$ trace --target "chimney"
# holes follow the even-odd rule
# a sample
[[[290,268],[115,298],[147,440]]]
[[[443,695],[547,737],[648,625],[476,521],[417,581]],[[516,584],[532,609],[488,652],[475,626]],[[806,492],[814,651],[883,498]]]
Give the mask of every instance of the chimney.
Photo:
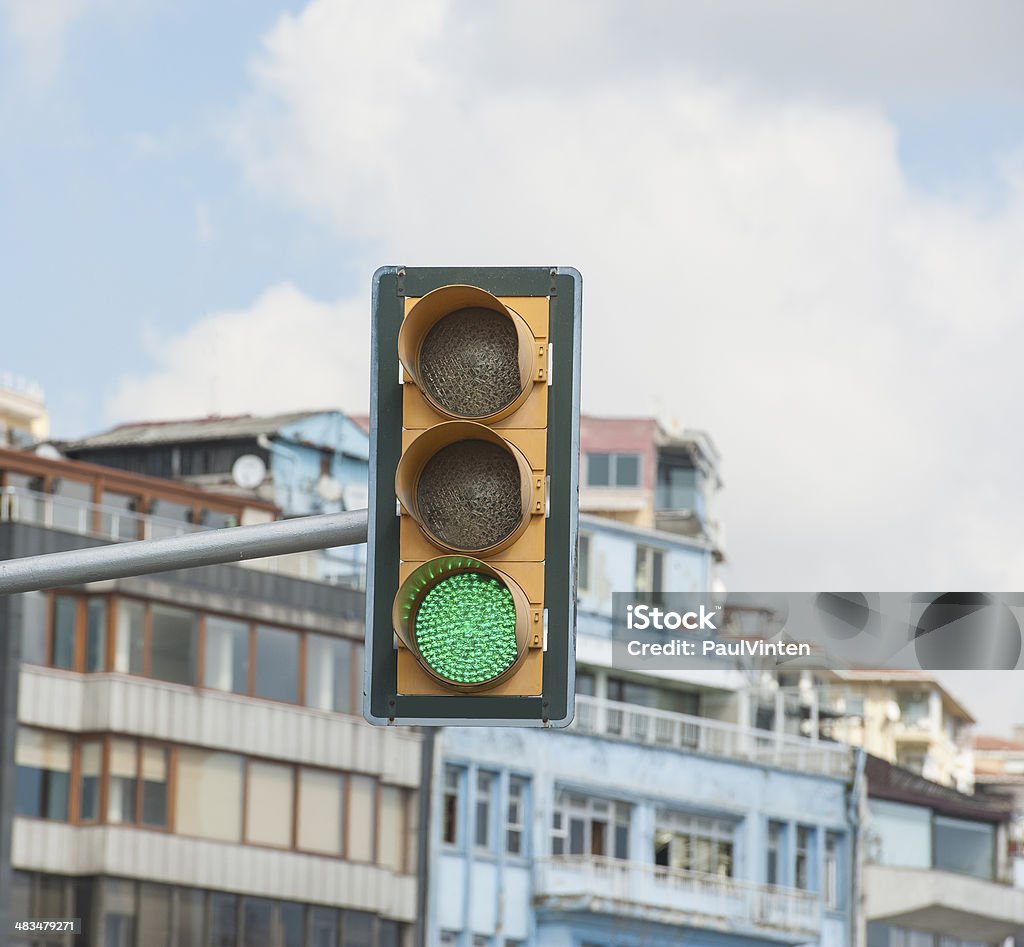
[[[1012,737],[1015,742],[1024,744],[1024,724],[1016,724],[1013,728]]]

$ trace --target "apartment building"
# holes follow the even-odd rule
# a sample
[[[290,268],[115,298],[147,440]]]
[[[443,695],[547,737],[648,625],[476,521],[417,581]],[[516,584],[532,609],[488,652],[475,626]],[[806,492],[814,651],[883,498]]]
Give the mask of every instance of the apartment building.
[[[823,732],[826,737],[864,748],[868,753],[919,774],[932,781],[970,793],[974,785],[974,770],[969,731],[975,719],[936,678],[924,672],[909,670],[835,672],[820,690],[819,716]]]
[[[406,947],[413,942],[418,912],[421,738],[415,731],[371,729],[359,716],[364,604],[361,591],[252,567],[218,566],[9,596],[0,601],[0,931],[14,918],[80,917],[83,934],[12,936],[11,947],[152,947],[329,947]],[[242,522],[276,516],[274,504],[77,462],[0,450],[0,559]]]
[[[43,389],[33,382],[9,372],[0,372],[0,447],[27,447],[46,438],[49,432],[49,417],[46,409]]]
[[[428,943],[451,947],[624,947],[673,945],[858,944],[859,917],[854,894],[859,792],[849,746],[750,727],[749,681],[741,671],[680,671],[641,675],[614,667],[611,655],[611,591],[631,587],[635,576],[654,564],[672,591],[706,591],[713,578],[714,550],[706,539],[640,528],[593,516],[581,516],[580,573],[576,719],[568,731],[440,729],[432,736],[429,839]]]
[[[1007,801],[963,794],[878,758],[869,757],[866,768],[869,815],[865,823],[863,881],[869,947],[978,947],[998,944],[1024,930],[1024,891],[1014,887],[1008,839],[1012,809]]]

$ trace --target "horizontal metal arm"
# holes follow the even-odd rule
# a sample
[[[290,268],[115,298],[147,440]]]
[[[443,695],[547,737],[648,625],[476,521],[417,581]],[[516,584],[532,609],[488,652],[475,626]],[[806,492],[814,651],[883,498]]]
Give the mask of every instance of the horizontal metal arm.
[[[364,509],[284,520],[249,526],[214,529],[176,537],[112,544],[0,562],[0,595],[153,573],[218,564],[363,543],[367,541],[368,511]]]

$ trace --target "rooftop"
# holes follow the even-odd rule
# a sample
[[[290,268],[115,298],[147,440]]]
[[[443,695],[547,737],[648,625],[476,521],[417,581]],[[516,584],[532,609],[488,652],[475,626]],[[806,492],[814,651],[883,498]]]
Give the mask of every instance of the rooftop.
[[[330,412],[326,409],[294,412],[265,416],[246,414],[231,416],[213,415],[201,418],[134,422],[118,425],[104,432],[77,440],[61,442],[61,449],[68,451],[114,447],[180,443],[201,440],[225,440],[249,438],[262,434],[270,434],[285,426],[303,419]]]

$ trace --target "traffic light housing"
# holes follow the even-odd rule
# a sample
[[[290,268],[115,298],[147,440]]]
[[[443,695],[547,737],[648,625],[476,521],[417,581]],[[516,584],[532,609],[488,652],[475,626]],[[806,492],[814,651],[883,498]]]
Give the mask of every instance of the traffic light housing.
[[[371,465],[364,714],[374,724],[568,725],[573,713],[579,389],[580,276],[576,270],[556,268],[385,268],[374,274],[371,382]]]

